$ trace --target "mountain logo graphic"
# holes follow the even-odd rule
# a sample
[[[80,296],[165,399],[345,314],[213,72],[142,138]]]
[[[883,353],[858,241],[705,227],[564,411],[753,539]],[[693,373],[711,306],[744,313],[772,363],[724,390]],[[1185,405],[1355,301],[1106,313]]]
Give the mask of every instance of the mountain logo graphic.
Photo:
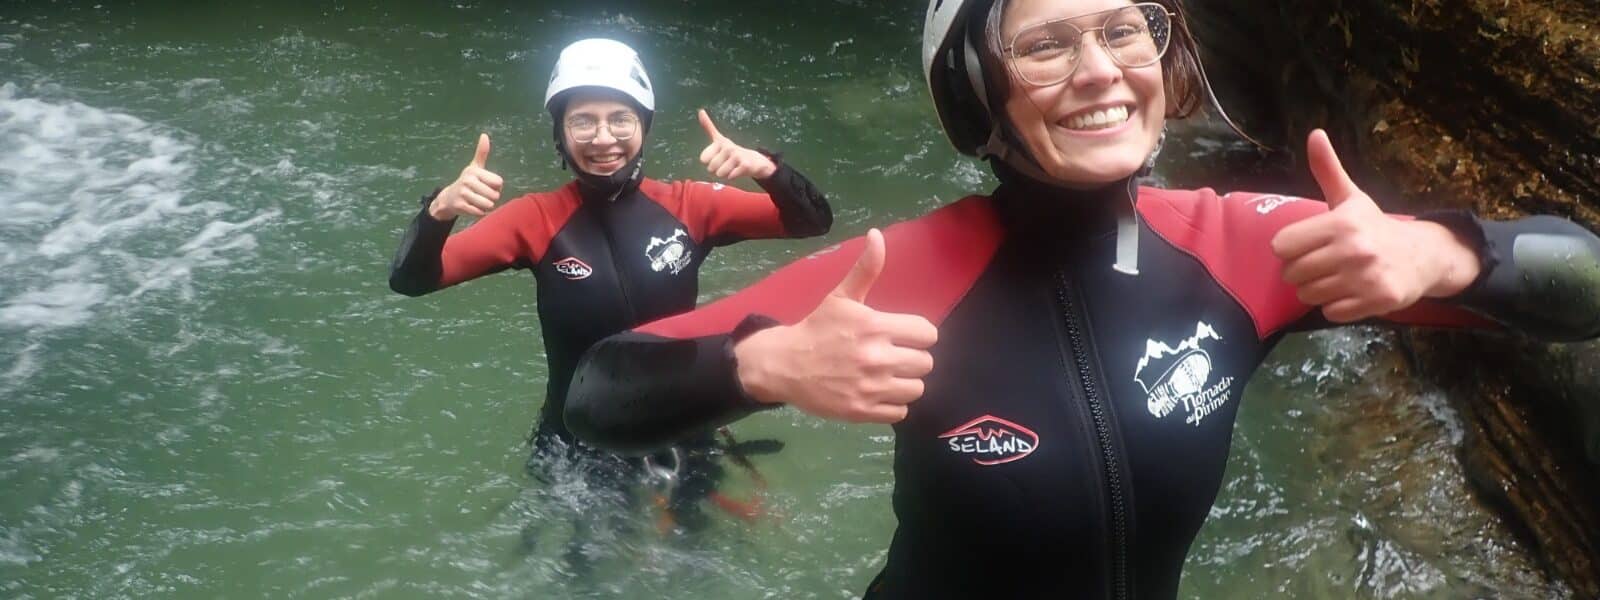
[[[1040,443],[1039,436],[1031,429],[989,414],[970,421],[943,434],[938,438],[945,440],[950,451],[971,458],[974,463],[983,466],[992,466],[1021,460],[1035,451]]]
[[[1207,342],[1222,342],[1222,337],[1206,322],[1197,322],[1194,335],[1179,342],[1175,347],[1153,339],[1147,340],[1145,353],[1138,363],[1133,376],[1147,395],[1147,408],[1153,416],[1163,419],[1182,405],[1188,416],[1187,421],[1196,425],[1226,400],[1233,378],[1225,377],[1218,383],[1208,388],[1215,367],[1211,355],[1205,348]]]
[[[681,239],[686,233],[681,229],[675,229],[674,233],[666,239],[652,237],[645,250],[645,255],[649,258],[652,270],[656,272],[668,271],[675,276],[688,265],[692,258],[686,243]]]

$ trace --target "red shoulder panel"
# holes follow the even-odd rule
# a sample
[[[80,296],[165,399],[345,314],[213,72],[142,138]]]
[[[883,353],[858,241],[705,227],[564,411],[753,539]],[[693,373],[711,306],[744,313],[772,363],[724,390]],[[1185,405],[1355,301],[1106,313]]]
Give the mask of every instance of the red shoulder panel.
[[[1145,188],[1140,189],[1138,210],[1152,230],[1174,246],[1196,258],[1226,292],[1236,300],[1253,319],[1258,336],[1264,338],[1310,312],[1311,308],[1299,301],[1292,286],[1281,280],[1282,263],[1271,251],[1271,238],[1284,226],[1327,211],[1325,203],[1286,196],[1235,193],[1220,197],[1210,188],[1191,191]]]
[[[937,325],[957,305],[991,261],[1004,235],[987,197],[972,196],[939,209],[919,219],[895,224],[885,229],[886,259],[884,270],[866,300],[866,304],[880,311],[921,315]],[[654,335],[682,339],[729,332],[749,314],[764,314],[791,325],[809,314],[853,266],[864,246],[864,238],[858,237],[820,251],[784,267],[767,278],[735,294],[694,311],[642,326],[638,331]]]
[[[646,178],[641,184],[640,190],[684,224],[692,238],[698,244],[712,236],[731,235],[744,239],[762,239],[783,237],[784,231],[781,219],[772,198],[765,193],[745,191],[725,184],[693,181],[679,181],[668,184]]]
[[[541,260],[551,241],[581,205],[582,200],[576,189],[576,181],[552,192],[527,194],[505,203],[464,230],[448,238],[441,254],[442,269],[440,287],[448,286],[509,267],[521,259],[536,263]]]
[[[1279,230],[1300,220],[1327,212],[1327,205],[1320,201],[1281,195],[1235,193],[1219,196],[1209,188],[1191,191],[1141,188],[1137,208],[1152,230],[1174,246],[1196,258],[1224,290],[1238,302],[1253,319],[1259,338],[1265,339],[1316,309],[1299,301],[1293,286],[1282,280],[1282,263],[1272,251],[1271,240]],[[1466,311],[1425,300],[1409,308],[1382,317],[1386,321],[1414,325],[1454,327],[1492,327],[1492,323]]]

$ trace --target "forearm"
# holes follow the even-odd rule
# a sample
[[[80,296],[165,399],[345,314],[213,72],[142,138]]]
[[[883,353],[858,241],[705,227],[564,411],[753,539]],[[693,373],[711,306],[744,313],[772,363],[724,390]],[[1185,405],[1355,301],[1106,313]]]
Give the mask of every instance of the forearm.
[[[1577,224],[1557,217],[1537,216],[1510,221],[1489,221],[1454,212],[1423,215],[1423,219],[1440,223],[1479,250],[1480,267],[1478,275],[1462,292],[1447,300],[1515,330],[1546,341],[1575,341],[1600,337],[1600,238]]]
[[[737,330],[733,333],[686,339],[668,339],[630,331],[605,339],[591,348],[581,360],[568,395],[564,418],[569,429],[585,442],[602,449],[625,454],[646,453],[707,430],[738,420],[768,406],[750,399],[739,382],[732,347],[744,332]]]
[[[454,219],[447,221],[436,220],[429,214],[428,206],[441,190],[436,190],[422,199],[422,207],[412,221],[402,239],[391,266],[390,286],[395,292],[410,296],[419,296],[439,289],[442,275],[442,255],[444,246],[454,225]]]
[[[781,155],[762,151],[777,166],[772,176],[755,180],[772,199],[778,211],[787,236],[796,238],[823,235],[830,230],[833,219],[831,208],[826,198],[807,178],[785,162]]]

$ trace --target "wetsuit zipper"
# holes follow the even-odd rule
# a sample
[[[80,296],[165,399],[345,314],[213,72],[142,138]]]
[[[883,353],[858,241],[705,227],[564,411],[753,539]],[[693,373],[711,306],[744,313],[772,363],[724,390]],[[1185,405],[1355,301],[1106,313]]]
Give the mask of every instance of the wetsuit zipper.
[[[1101,453],[1103,473],[1111,509],[1112,551],[1112,583],[1113,599],[1122,600],[1129,598],[1129,586],[1127,562],[1128,509],[1120,473],[1119,457],[1113,443],[1109,410],[1100,397],[1089,361],[1089,356],[1085,341],[1085,333],[1066,271],[1057,270],[1057,298],[1063,314],[1079,380],[1093,421],[1097,440]]]
[[[611,230],[611,225],[608,214],[598,214],[602,234],[605,238],[608,257],[612,265],[624,307],[626,319],[629,324],[637,324],[638,320],[635,308],[631,302],[627,282],[627,275],[623,270],[616,257],[618,248]],[[614,204],[617,198],[613,198],[602,208],[607,211],[615,210]]]

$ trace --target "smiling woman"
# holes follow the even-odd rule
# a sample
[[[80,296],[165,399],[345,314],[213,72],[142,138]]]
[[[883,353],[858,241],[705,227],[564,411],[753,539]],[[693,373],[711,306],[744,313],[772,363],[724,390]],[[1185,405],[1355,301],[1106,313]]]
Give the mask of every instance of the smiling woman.
[[[1162,5],[1151,3],[1130,6],[1120,2],[1101,2],[1109,8],[1069,19],[1058,19],[1047,2],[1015,2],[1012,9],[997,13],[1003,15],[998,36],[989,36],[991,64],[1001,56],[1015,74],[995,90],[1003,92],[997,102],[1013,118],[1006,121],[1028,153],[1052,168],[1051,175],[1072,185],[1096,187],[1122,179],[1142,166],[1161,137],[1168,110],[1162,69],[1158,62],[1171,41],[1169,13]],[[999,48],[1002,39],[1012,41]],[[1071,78],[1072,85],[1060,85]]]
[[[770,3],[744,0],[357,2],[239,3],[8,2],[0,15],[0,359],[0,598],[253,597],[761,598],[834,599],[863,589],[881,567],[891,534],[894,444],[888,428],[821,421],[795,410],[770,411],[737,424],[740,439],[782,438],[784,453],[753,459],[770,484],[765,497],[784,522],[720,519],[704,534],[657,536],[648,510],[629,512],[636,536],[590,536],[591,573],[577,577],[562,563],[576,515],[606,513],[605,497],[575,478],[548,484],[523,477],[524,439],[548,381],[531,277],[505,274],[417,300],[392,294],[381,276],[421,194],[454,179],[486,127],[495,142],[486,167],[504,177],[500,207],[524,191],[552,191],[576,175],[560,169],[541,100],[557,55],[575,36],[625,35],[648,67],[660,109],[645,139],[646,176],[714,181],[697,157],[710,143],[693,110],[705,105],[728,137],[778,147],[824,191],[835,210],[834,238],[921,215],[964,191],[991,190],[990,168],[947,147],[918,71],[922,4],[841,0]],[[1508,530],[1469,497],[1455,458],[1460,422],[1434,389],[1405,382],[1388,334],[1368,327],[1288,337],[1246,387],[1220,496],[1187,560],[1183,598],[1558,597]],[[1222,128],[1193,121],[1172,128],[1152,183],[1184,187],[1236,177],[1256,154]],[[792,240],[722,247],[699,268],[701,298],[720,296],[828,241]],[[1175,353],[1138,373],[1175,406],[1167,419],[1187,418]],[[985,420],[971,427],[999,443],[1002,454],[963,454],[964,462],[1010,458],[1008,425]],[[557,277],[604,277],[605,260],[556,260]],[[1274,0],[1250,3],[1275,16],[1298,13],[1324,29],[1329,15]],[[668,256],[675,231],[661,231],[624,250]],[[943,259],[969,252],[950,237],[924,248]],[[1174,347],[1197,332],[1193,322],[1153,338]],[[1254,210],[1277,214],[1298,203],[1267,197]],[[733,470],[723,492],[738,498],[751,488]],[[1044,436],[1034,453],[1057,451],[1061,438]],[[549,524],[525,549],[525,524]],[[1039,454],[985,469],[1030,466]],[[1495,9],[1438,10],[1492,17]],[[1034,421],[1007,419],[1042,436]],[[1119,369],[1145,352],[1114,358]]]
[[[643,149],[656,109],[656,95],[638,54],[624,44],[604,38],[575,42],[560,54],[545,97],[558,153],[575,172],[576,180],[552,192],[526,194],[497,207],[505,181],[486,167],[491,147],[488,134],[480,136],[475,156],[456,181],[423,197],[423,207],[406,233],[393,265],[390,284],[395,291],[415,297],[505,269],[531,270],[538,289],[538,308],[550,371],[542,414],[532,441],[536,449],[528,467],[542,476],[554,465],[579,460],[601,463],[599,480],[628,489],[642,471],[643,461],[618,459],[573,443],[561,416],[573,368],[580,354],[596,340],[636,325],[693,308],[698,294],[698,270],[713,248],[747,239],[815,236],[828,231],[832,212],[822,194],[792,167],[728,141],[711,129],[709,171],[722,178],[752,177],[768,194],[744,192],[721,184],[690,182],[664,183],[643,177]],[[712,478],[710,429],[685,442],[685,478]],[[679,520],[691,519],[714,482],[678,486],[670,505]],[[459,214],[482,218],[460,234],[449,235]],[[702,124],[712,127],[702,111]]]
[[[1457,212],[1408,217],[1386,215],[1347,175],[1325,134],[1312,131],[1306,149],[1325,202],[1262,194],[1140,187],[1156,157],[1168,118],[1192,113],[1207,85],[1177,0],[1136,4],[1125,0],[935,0],[929,4],[922,56],[944,131],[959,151],[988,160],[1001,186],[802,260],[728,299],[600,341],[585,357],[566,412],[579,437],[619,451],[644,452],[764,407],[785,404],[824,418],[895,425],[895,511],[898,525],[884,567],[866,593],[869,598],[1024,597],[1170,598],[1176,596],[1186,555],[1218,496],[1245,385],[1286,333],[1360,321],[1516,330],[1552,341],[1600,337],[1600,312],[1550,304],[1520,282],[1538,279],[1577,298],[1600,294],[1600,269],[1544,270],[1551,261],[1597,264],[1600,238],[1569,222],[1545,216],[1499,223]]]

